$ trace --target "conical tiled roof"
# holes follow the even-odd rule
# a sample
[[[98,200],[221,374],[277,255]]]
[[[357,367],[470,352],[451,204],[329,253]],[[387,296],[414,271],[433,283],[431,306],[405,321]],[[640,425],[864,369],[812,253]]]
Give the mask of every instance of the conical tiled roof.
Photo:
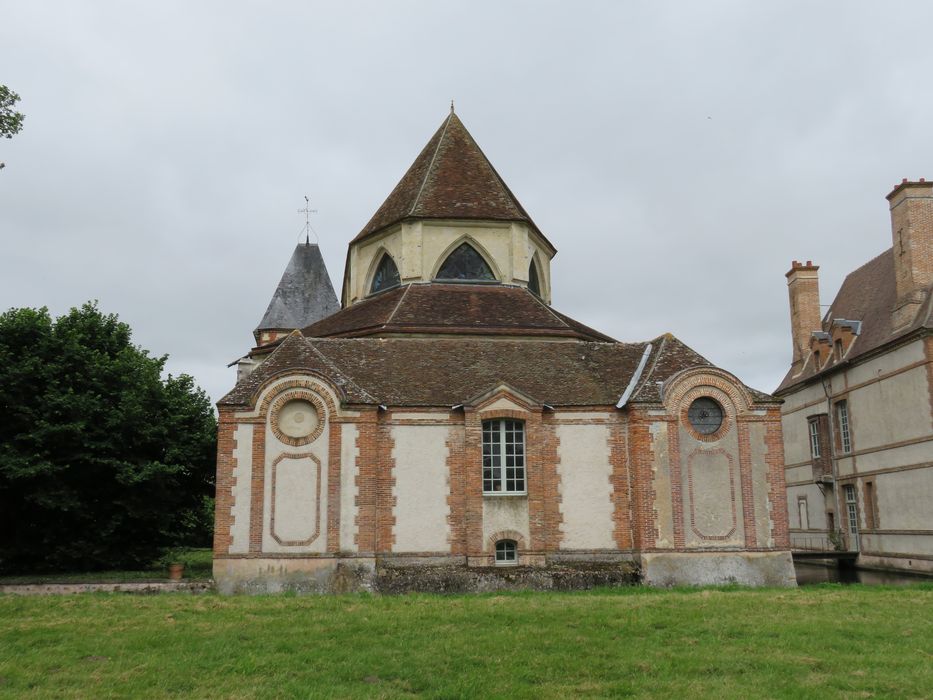
[[[340,307],[318,245],[305,243],[297,246],[262,319],[255,331],[279,329],[300,329],[316,322],[338,311]]]
[[[358,241],[386,227],[408,218],[467,219],[479,219],[527,222],[543,238],[533,221],[503,181],[455,113],[451,112],[382,205],[352,242]]]

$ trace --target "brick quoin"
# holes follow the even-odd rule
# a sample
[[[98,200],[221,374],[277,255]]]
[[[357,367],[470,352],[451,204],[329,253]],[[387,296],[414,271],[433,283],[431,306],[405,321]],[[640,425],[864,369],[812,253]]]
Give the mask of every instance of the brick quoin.
[[[255,426],[253,433],[250,518],[249,539],[249,553],[258,553],[262,551],[263,527],[264,522],[263,513],[265,486],[265,423]]]
[[[464,466],[463,470],[464,484],[464,538],[463,553],[469,555],[482,555],[484,548],[483,533],[482,434],[482,420],[474,410],[469,409],[464,411]]]
[[[629,420],[629,447],[628,451],[633,476],[631,518],[633,523],[634,547],[639,550],[650,551],[656,547],[657,537],[657,514],[655,510],[655,495],[653,487],[653,476],[651,464],[653,457],[653,449],[649,423],[640,411],[633,410]]]
[[[393,494],[395,489],[395,478],[394,474],[395,462],[393,457],[394,445],[394,440],[391,433],[391,427],[384,422],[386,415],[382,414],[377,428],[376,485],[376,543],[375,552],[393,552],[395,518],[392,512],[397,501]]]
[[[447,463],[449,478],[448,502],[449,512],[448,518],[450,550],[453,555],[465,555],[467,551],[466,518],[467,468],[465,452],[466,440],[464,419],[463,414],[452,413],[450,419],[452,423],[449,430],[446,444],[448,452]]]
[[[232,491],[235,485],[233,474],[236,467],[235,451],[237,446],[234,437],[236,425],[232,410],[221,408],[218,412],[217,461],[215,489],[215,518],[213,551],[215,555],[228,554],[232,543],[233,509],[233,496]]]
[[[627,459],[626,460],[627,448],[625,437],[626,426],[621,417],[617,416],[617,421],[610,426],[609,442],[610,460],[612,468],[610,479],[611,496],[613,507],[614,540],[617,548],[621,550],[629,550],[633,548],[631,489],[631,483]]]
[[[357,547],[361,553],[375,553],[377,549],[377,492],[379,462],[377,408],[372,408],[362,413],[359,423],[356,443],[358,455],[358,466],[356,479],[357,493],[356,501],[357,511]]]
[[[675,418],[668,421],[668,460],[670,472],[671,491],[673,502],[673,525],[675,550],[685,550],[685,533],[682,473],[679,425]]]
[[[768,467],[767,478],[769,493],[769,502],[771,509],[770,517],[772,524],[773,549],[784,550],[790,548],[789,527],[785,480],[783,435],[781,427],[781,415],[779,406],[767,409],[767,417],[765,442],[766,446],[766,462]]]
[[[744,536],[746,548],[753,549],[757,546],[757,537],[755,525],[755,519],[752,474],[752,466],[749,427],[747,422],[739,420],[737,425],[738,433],[739,465]]]
[[[338,422],[331,422],[328,440],[327,505],[327,551],[334,554],[341,550],[340,536],[341,498],[341,469],[342,425]]]

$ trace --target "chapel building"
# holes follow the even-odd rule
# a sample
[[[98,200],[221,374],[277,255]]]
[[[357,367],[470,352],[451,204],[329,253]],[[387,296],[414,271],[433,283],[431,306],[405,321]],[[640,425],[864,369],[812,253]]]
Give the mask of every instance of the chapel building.
[[[222,592],[286,590],[484,590],[507,587],[555,588],[644,582],[655,585],[726,583],[795,585],[788,540],[779,400],[748,387],[669,334],[644,342],[619,342],[553,309],[551,264],[556,252],[452,111],[387,198],[348,247],[339,308],[317,246],[299,245],[255,335],[257,344],[240,363],[236,387],[220,401],[214,565],[215,581]]]
[[[904,180],[887,195],[892,223],[892,246],[848,275],[825,314],[821,314],[817,264],[794,262],[787,274],[793,350],[792,366],[774,394],[785,400],[782,409],[790,535],[794,549],[805,551],[842,550],[856,554],[858,567],[933,573],[933,255],[933,184],[922,180],[915,182]]]

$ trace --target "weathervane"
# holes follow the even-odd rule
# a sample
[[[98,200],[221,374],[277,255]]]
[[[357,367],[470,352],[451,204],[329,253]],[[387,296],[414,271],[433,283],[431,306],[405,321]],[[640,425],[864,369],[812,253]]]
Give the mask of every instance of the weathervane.
[[[316,231],[311,227],[310,220],[310,215],[317,213],[317,209],[311,209],[309,197],[306,194],[304,197],[306,204],[305,208],[297,211],[305,214],[305,225],[303,230],[306,235],[306,245],[309,244],[309,236],[310,232],[315,232],[316,241],[319,241]]]

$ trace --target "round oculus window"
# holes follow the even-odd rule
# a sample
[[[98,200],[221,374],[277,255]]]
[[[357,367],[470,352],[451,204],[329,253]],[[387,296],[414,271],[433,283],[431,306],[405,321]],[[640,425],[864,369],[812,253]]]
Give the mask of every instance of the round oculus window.
[[[712,399],[707,397],[702,397],[693,401],[688,410],[688,420],[695,431],[701,435],[710,435],[719,430],[723,422],[723,410],[719,403]]]
[[[286,403],[279,412],[277,421],[279,430],[286,436],[296,439],[301,439],[309,436],[317,429],[319,422],[318,412],[312,403],[303,399],[294,399]]]

